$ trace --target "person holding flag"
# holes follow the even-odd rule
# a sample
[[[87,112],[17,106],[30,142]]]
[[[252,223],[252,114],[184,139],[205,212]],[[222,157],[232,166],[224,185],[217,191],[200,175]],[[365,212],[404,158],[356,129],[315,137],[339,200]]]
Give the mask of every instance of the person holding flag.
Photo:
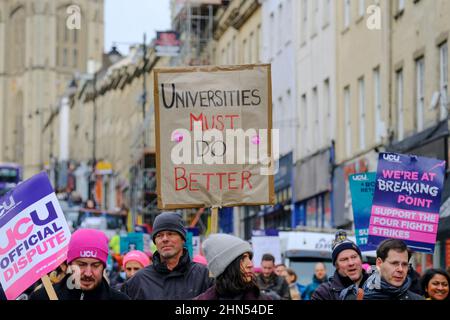
[[[108,253],[108,238],[103,232],[93,229],[78,229],[72,236],[69,243],[67,255],[67,262],[69,266],[68,273],[64,279],[58,283],[53,285],[53,287],[59,300],[129,300],[128,296],[110,287],[108,281],[104,276]],[[43,287],[31,294],[30,300],[49,300],[46,289]]]
[[[409,265],[411,254],[405,242],[399,239],[386,239],[381,242],[377,249],[376,269],[367,280],[364,284],[363,288],[364,292],[363,300],[424,300],[424,297],[411,291],[410,288],[412,281],[408,275]]]

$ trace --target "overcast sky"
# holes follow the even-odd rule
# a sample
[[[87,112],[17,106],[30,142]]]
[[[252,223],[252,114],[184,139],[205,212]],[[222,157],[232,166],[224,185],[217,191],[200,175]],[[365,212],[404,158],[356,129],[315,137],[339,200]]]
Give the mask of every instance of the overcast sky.
[[[169,0],[105,0],[105,14],[104,18],[105,28],[105,53],[111,49],[113,43],[116,42],[119,50],[123,55],[128,53],[129,43],[143,42],[143,35],[146,31],[148,42],[156,36],[156,31],[170,30],[170,11]]]

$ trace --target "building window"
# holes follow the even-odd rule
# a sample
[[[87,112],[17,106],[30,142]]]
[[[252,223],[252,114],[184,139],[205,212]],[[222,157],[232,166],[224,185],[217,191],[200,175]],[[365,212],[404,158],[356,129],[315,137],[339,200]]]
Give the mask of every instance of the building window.
[[[351,133],[352,135],[351,128],[351,110],[350,91],[350,87],[346,87],[344,90],[344,116],[345,136],[346,156],[349,157],[351,156],[352,144]]]
[[[225,49],[224,47],[221,51],[222,55],[221,53],[222,63],[224,65],[228,64],[227,63],[226,59],[227,57],[225,53]]]
[[[396,72],[396,101],[397,107],[396,105],[397,115],[397,140],[400,141],[404,139],[404,128],[403,119],[404,115],[403,108],[403,73],[402,69],[401,69]]]
[[[9,50],[12,54],[10,56],[10,60],[8,66],[12,72],[19,72],[23,70],[25,66],[25,56],[26,22],[26,15],[24,6],[20,6],[11,13],[10,21],[11,23],[10,36],[12,40]],[[0,61],[1,59],[4,57],[0,57]]]
[[[422,57],[416,60],[416,111],[415,115],[416,119],[415,123],[418,132],[422,131],[424,127],[424,103],[425,99],[424,94],[424,58]]]
[[[269,48],[270,56],[271,60],[275,55],[275,51],[274,32],[271,32],[274,30],[275,24],[275,19],[273,11],[270,16],[270,28],[269,32],[270,36],[269,35],[270,48]]]
[[[278,104],[277,108],[279,111],[279,116],[278,121],[277,128],[281,128],[284,126],[285,126],[284,120],[285,114],[283,102],[282,96],[281,96],[279,97],[278,98]]]
[[[231,44],[231,48],[232,62],[233,64],[237,64],[237,59],[238,55],[236,51],[236,36],[233,36],[233,38]]]
[[[315,0],[313,0],[312,4],[313,8],[312,8],[311,27],[311,36],[315,36],[317,32],[317,25],[319,6],[319,1]]]
[[[365,14],[366,7],[365,6],[365,0],[359,0],[358,11],[358,13],[359,17],[363,17]]]
[[[359,106],[359,135],[360,149],[363,150],[365,149],[365,132],[366,128],[365,126],[366,122],[365,91],[365,86],[364,79],[363,77],[358,80],[358,86],[359,96],[358,94],[359,100],[358,104]]]
[[[284,21],[283,12],[283,7],[281,3],[278,8],[278,17],[277,26],[278,30],[277,37],[277,44],[278,50],[280,50],[282,49],[283,39],[283,25]]]
[[[67,48],[64,48],[63,51],[63,65],[65,68],[68,64],[68,52]]]
[[[325,137],[329,140],[326,142],[330,142],[333,138],[333,125],[331,117],[330,95],[330,86],[329,79],[324,80],[323,99],[324,108],[326,116],[325,128],[328,132],[327,136]]]
[[[301,20],[301,41],[303,44],[306,40],[306,30],[307,26],[308,10],[308,0],[302,0],[301,11],[302,11],[301,14],[302,19]]]
[[[448,46],[447,42],[442,43],[439,48],[440,58],[440,121],[447,119],[448,112],[447,109],[448,84]]]
[[[384,127],[381,116],[381,91],[380,74],[380,70],[378,66],[374,71],[373,75],[374,81],[374,96],[375,118],[375,122],[374,126],[375,130],[375,142],[380,143],[383,135]]]
[[[300,140],[305,142],[304,144],[303,142],[304,150],[304,154],[307,152],[309,144],[308,139],[309,138],[307,134],[308,132],[308,124],[307,95],[303,93],[302,97],[301,102],[301,122],[303,130],[302,131],[302,136]]]
[[[343,4],[344,6],[344,29],[348,28],[350,26],[351,14],[351,4],[350,0],[344,0]]]
[[[66,44],[69,40],[69,30],[64,24],[64,42],[66,42]]]
[[[294,14],[292,10],[292,2],[293,0],[287,0],[286,3],[286,8],[285,13],[286,19],[286,27],[284,31],[284,33],[286,36],[286,43],[287,43],[291,40],[294,27],[292,21],[293,14]]]
[[[324,4],[323,11],[323,26],[327,26],[329,24],[330,20],[330,15],[331,5],[330,1],[332,0],[323,0],[323,6]]]
[[[248,62],[251,63],[256,63],[256,62],[253,56],[254,48],[254,42],[255,38],[254,36],[254,32],[251,32],[249,38],[249,43],[248,58]]]
[[[76,68],[78,64],[78,53],[77,49],[73,49],[73,67]]]
[[[261,61],[260,56],[260,52],[261,36],[262,36],[261,31],[261,25],[258,25],[257,29],[256,40],[256,58],[259,63]]]
[[[248,50],[247,45],[247,39],[244,39],[243,42],[243,62],[246,63],[247,63],[247,59],[248,55],[247,50]]]
[[[312,92],[313,96],[313,103],[312,105],[314,117],[314,127],[313,132],[315,132],[314,135],[314,145],[317,147],[321,146],[322,140],[322,130],[320,130],[320,118],[319,109],[318,96],[318,92],[317,87],[314,87]]]

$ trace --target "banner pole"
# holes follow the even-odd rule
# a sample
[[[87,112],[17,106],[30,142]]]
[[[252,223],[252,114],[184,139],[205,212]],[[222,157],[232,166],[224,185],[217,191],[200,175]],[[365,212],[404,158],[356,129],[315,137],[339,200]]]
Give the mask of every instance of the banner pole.
[[[46,275],[42,277],[41,280],[43,284],[50,299],[51,300],[58,300],[58,298],[55,291],[53,286],[50,280],[48,275]]]
[[[211,233],[217,233],[218,231],[218,208],[216,207],[212,207],[211,210],[212,210],[211,219]]]

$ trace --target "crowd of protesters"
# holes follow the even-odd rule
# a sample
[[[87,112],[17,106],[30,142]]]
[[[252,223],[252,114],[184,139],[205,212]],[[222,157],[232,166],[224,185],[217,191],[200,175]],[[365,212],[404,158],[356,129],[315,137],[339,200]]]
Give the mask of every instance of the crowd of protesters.
[[[260,272],[256,274],[253,262],[253,251],[249,242],[228,234],[212,234],[203,242],[202,254],[191,259],[185,245],[187,234],[181,215],[171,212],[163,212],[157,216],[153,224],[152,239],[157,248],[152,256],[137,250],[132,250],[116,263],[116,273],[107,272],[107,260],[109,252],[108,239],[102,231],[91,229],[79,229],[73,233],[68,247],[67,260],[49,275],[58,300],[283,300],[449,300],[449,273],[440,269],[428,269],[421,277],[410,265],[411,252],[403,240],[387,239],[380,243],[376,251],[376,264],[372,266],[363,263],[363,256],[358,246],[348,238],[345,231],[337,232],[332,247],[332,262],[335,269],[328,278],[325,264],[319,262],[315,266],[312,282],[305,287],[297,283],[297,273],[283,264],[275,264],[275,257],[269,253],[262,255]],[[36,284],[19,299],[49,300],[49,293],[42,285]],[[6,300],[4,293],[0,286],[0,300]]]

